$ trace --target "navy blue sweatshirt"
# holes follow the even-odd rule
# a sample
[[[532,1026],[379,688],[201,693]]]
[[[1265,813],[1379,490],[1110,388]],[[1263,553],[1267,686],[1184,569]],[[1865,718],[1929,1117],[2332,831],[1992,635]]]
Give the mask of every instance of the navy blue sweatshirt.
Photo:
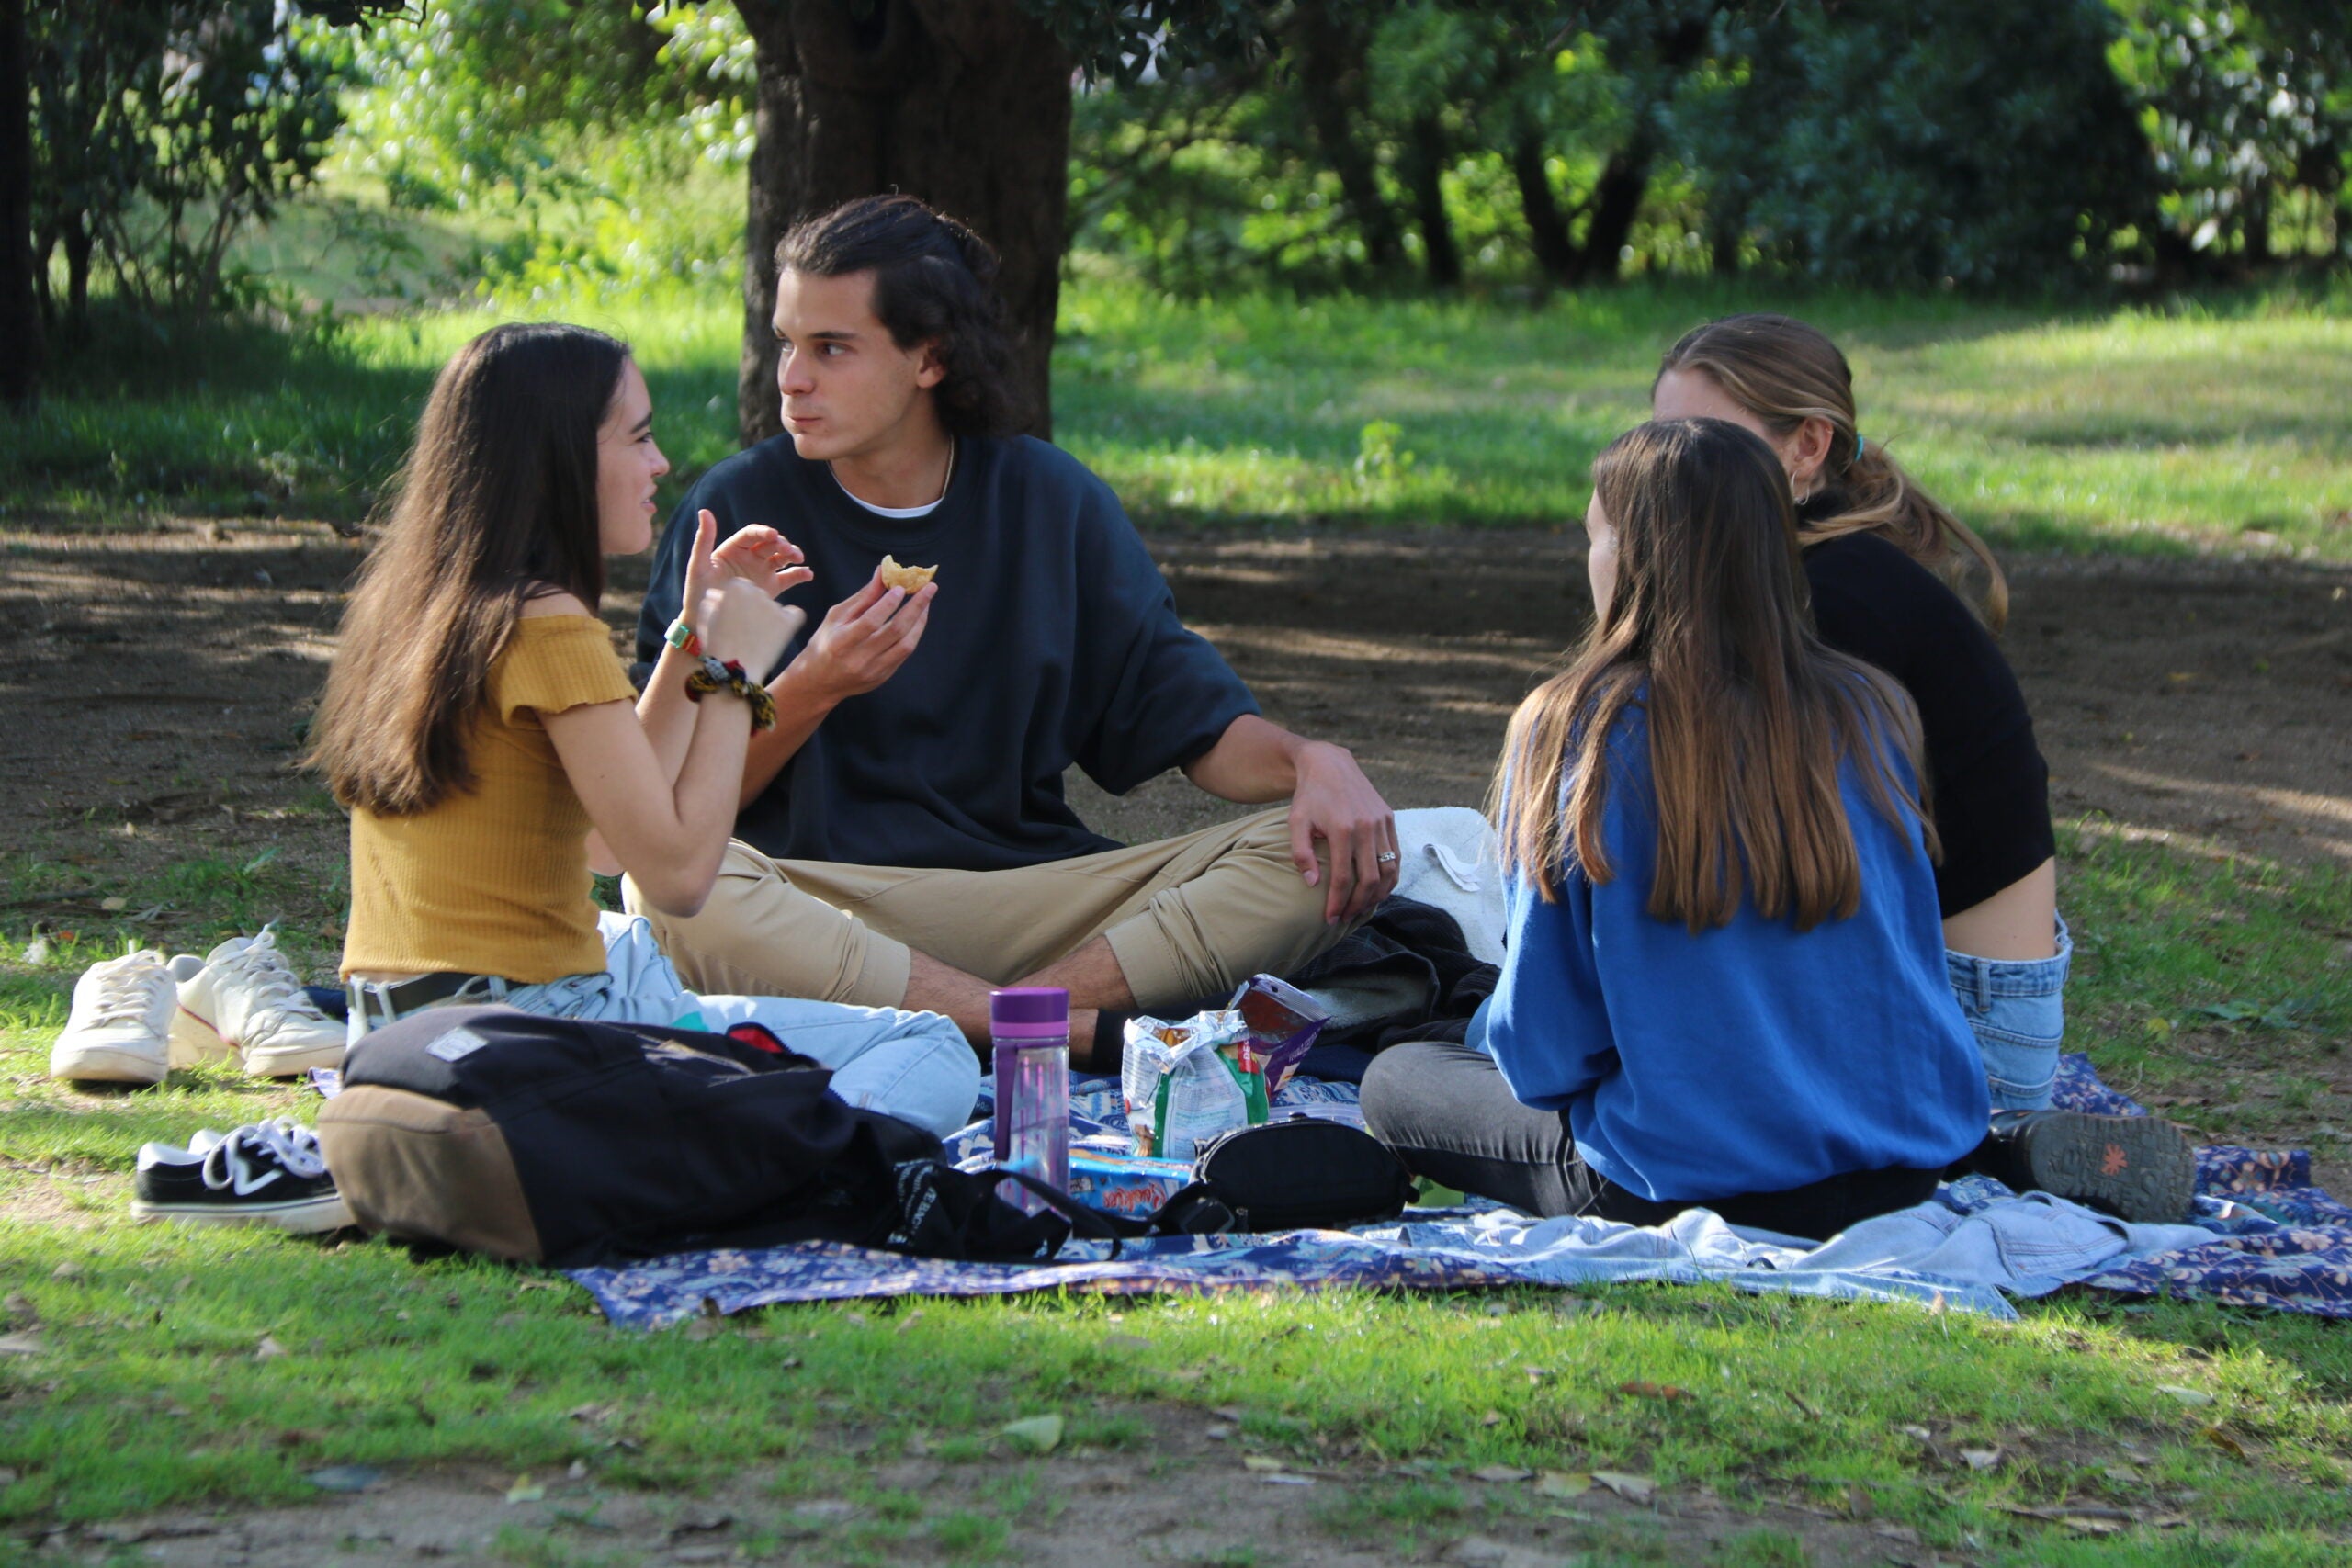
[[[1577,1153],[1600,1176],[1644,1199],[1689,1202],[1782,1191],[1840,1175],[1894,1168],[1939,1170],[1982,1141],[1989,1107],[1982,1055],[1948,984],[1935,884],[1916,817],[1898,829],[1873,807],[1850,761],[1841,766],[1841,792],[1859,855],[1862,894],[1857,914],[1799,932],[1789,919],[1766,920],[1747,897],[1730,924],[1697,933],[1647,913],[1657,836],[1645,714],[1630,706],[1611,734],[1602,833],[1613,877],[1600,886],[1571,864],[1549,904],[1524,877],[1511,881],[1510,941],[1498,989],[1473,1020],[1468,1043],[1489,1053],[1522,1104],[1566,1111]]]
[[[1205,753],[1237,716],[1259,711],[1246,686],[1208,643],[1182,626],[1169,588],[1108,486],[1065,452],[1032,438],[960,439],[948,495],[924,518],[892,520],[867,512],[843,492],[828,464],[803,459],[782,435],[717,465],[689,493],[671,520],[656,557],[639,628],[638,659],[650,665],[677,609],[698,509],[715,513],[719,539],[752,523],[775,526],[803,550],[816,578],[781,598],[808,613],[808,626],[786,655],[796,656],[830,607],[862,588],[886,553],[909,565],[937,566],[936,594],[920,647],[882,687],[841,703],[768,787],[739,814],[736,835],[775,858],[981,871],[1031,865],[1118,847],[1085,827],[1063,797],[1062,774],[1074,762],[1114,795]]]

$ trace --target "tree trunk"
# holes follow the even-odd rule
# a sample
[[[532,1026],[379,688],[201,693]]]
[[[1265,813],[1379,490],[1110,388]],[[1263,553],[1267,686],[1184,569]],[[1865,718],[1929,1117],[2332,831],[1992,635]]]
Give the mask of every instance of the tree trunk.
[[[749,168],[744,288],[744,337],[739,380],[739,426],[747,446],[779,433],[774,333],[775,246],[791,224],[858,197],[896,192],[913,195],[972,226],[1001,256],[999,287],[1018,335],[1024,388],[1035,411],[1035,433],[1050,435],[1049,366],[1065,239],[1073,60],[1014,0],[883,0],[855,10],[842,0],[739,0],[738,8],[756,46],[755,143]]]
[[[1706,224],[1711,272],[1718,277],[1735,276],[1740,271],[1740,251],[1745,231],[1745,212],[1718,197],[1709,202]]]
[[[1651,155],[1646,137],[1637,136],[1634,143],[1610,157],[1595,185],[1590,203],[1591,214],[1580,250],[1576,282],[1613,280],[1619,274],[1622,251],[1628,239],[1646,190]]]
[[[1463,260],[1452,229],[1443,194],[1442,178],[1448,151],[1442,125],[1434,115],[1418,116],[1412,128],[1414,144],[1410,163],[1417,223],[1422,237],[1427,275],[1432,288],[1442,290],[1457,289],[1463,279]]]
[[[1543,138],[1530,130],[1514,141],[1510,166],[1517,184],[1535,259],[1546,278],[1564,284],[1570,281],[1576,260],[1576,247],[1550,183]]]
[[[29,44],[25,0],[0,0],[0,404],[28,410],[37,397],[40,350],[40,319],[33,272],[32,225],[32,152],[29,85]]]
[[[94,237],[78,213],[62,226],[61,237],[67,267],[67,295],[65,327],[69,336],[77,339],[86,333],[88,288]]]
[[[1375,272],[1393,271],[1402,254],[1401,237],[1395,217],[1381,194],[1374,155],[1356,132],[1365,112],[1367,34],[1360,20],[1341,20],[1331,0],[1301,0],[1291,34],[1296,80],[1306,105],[1316,140],[1341,187],[1342,197],[1364,243],[1367,264]]]
[[[2244,241],[2244,258],[2245,266],[2252,271],[2266,269],[2274,258],[2270,241],[2271,191],[2267,183],[2259,182],[2246,186],[2242,194],[2241,226]]]

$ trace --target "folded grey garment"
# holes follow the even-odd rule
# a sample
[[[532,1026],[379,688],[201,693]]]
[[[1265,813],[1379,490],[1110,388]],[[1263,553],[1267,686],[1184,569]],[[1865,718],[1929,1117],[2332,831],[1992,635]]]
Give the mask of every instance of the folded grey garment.
[[[1306,994],[1331,1012],[1325,1028],[1334,1033],[1355,1025],[1407,1014],[1426,1015],[1430,1004],[1430,987],[1425,979],[1396,975],[1375,975],[1344,980],[1327,987],[1306,989]]]
[[[1456,920],[1471,955],[1483,963],[1500,964],[1505,952],[1508,916],[1496,838],[1483,813],[1465,807],[1413,808],[1395,813],[1399,846],[1399,881],[1395,894],[1442,910]]]

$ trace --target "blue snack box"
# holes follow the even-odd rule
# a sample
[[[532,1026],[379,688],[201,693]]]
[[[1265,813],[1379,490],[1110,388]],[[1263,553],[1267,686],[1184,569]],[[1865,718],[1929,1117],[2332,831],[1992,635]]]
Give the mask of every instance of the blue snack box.
[[[1070,1148],[1068,1192],[1081,1203],[1100,1211],[1132,1217],[1148,1216],[1194,1179],[1190,1162],[1156,1159],[1080,1144]]]

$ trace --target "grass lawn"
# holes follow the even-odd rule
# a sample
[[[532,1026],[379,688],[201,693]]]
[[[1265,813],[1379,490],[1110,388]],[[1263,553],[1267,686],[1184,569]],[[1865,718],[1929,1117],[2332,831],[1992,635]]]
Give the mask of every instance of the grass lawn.
[[[101,1097],[67,1092],[44,1074],[74,975],[134,928],[82,930],[27,964],[28,918],[6,917],[0,978],[0,1274],[10,1353],[0,1354],[0,1518],[22,1527],[164,1507],[299,1501],[322,1465],[467,1461],[547,1478],[580,1462],[601,1487],[691,1493],[742,1468],[774,1467],[778,1495],[859,1498],[865,1514],[797,1549],[820,1561],[985,1560],[1008,1551],[1021,1500],[986,1498],[943,1515],[866,1479],[876,1458],[926,1451],[953,1469],[1001,1454],[1001,1426],[1024,1416],[1062,1414],[1069,1447],[1149,1462],[1153,1429],[1138,1408],[1239,1408],[1238,1441],[1282,1463],[1395,1477],[1312,1516],[1325,1536],[1431,1550],[1544,1500],[1532,1486],[1481,1488],[1481,1467],[1638,1474],[1675,1497],[1708,1490],[1737,1509],[1778,1502],[1872,1521],[1972,1562],[2337,1563],[2352,1541],[2352,1342],[2335,1325],[2201,1306],[2087,1298],[2030,1305],[2015,1325],[1905,1307],[1855,1307],[1660,1287],[1410,1299],[1347,1292],[1125,1303],[1081,1298],[780,1309],[649,1337],[613,1331],[568,1281],[458,1258],[419,1264],[392,1246],[133,1225],[125,1212],[138,1145],[310,1106],[305,1096],[209,1068],[176,1074],[159,1089]],[[2115,1082],[2143,1090],[2191,1070],[2153,1045],[2185,1032],[2260,1032],[2273,1077],[2352,1033],[2352,881],[2077,834],[2066,843],[2069,910],[2085,942],[2072,1000],[2076,1034]],[[188,947],[253,925],[293,893],[266,867],[214,868],[174,942]],[[2116,1508],[2189,1523],[2095,1538],[2005,1509]],[[1593,1561],[1676,1561],[1636,1543],[1598,1541]],[[288,939],[300,962],[324,964],[330,950],[296,925]],[[1757,1562],[1808,1561],[1767,1530]]]
[[[1192,304],[1093,282],[1067,289],[1057,356],[1057,434],[1148,522],[1553,524],[1580,516],[1589,457],[1643,412],[1657,354],[1689,325],[1735,309],[1783,308],[1812,317],[1839,338],[1856,365],[1863,428],[1997,543],[2084,549],[2249,548],[2352,559],[2352,311],[2342,296],[2225,296],[2153,308],[2038,312],[1943,299],[1797,298],[1687,285],[1559,297],[1546,305],[1244,299]],[[462,340],[498,320],[558,315],[617,331],[636,344],[654,393],[662,439],[678,468],[671,492],[732,451],[738,309],[731,288],[578,299],[560,303],[354,318],[290,336],[254,329],[190,327],[161,340],[119,334],[62,378],[40,413],[0,451],[0,517],[28,512],[124,523],[153,508],[355,518],[398,462],[434,370]]]
[[[1914,1562],[2337,1564],[2352,1551],[2352,1339],[2315,1321],[2086,1297],[2028,1306],[2021,1324],[1665,1288],[1407,1299],[1356,1293],[1132,1302],[1072,1299],[783,1309],[650,1337],[616,1333],[562,1280],[457,1259],[418,1263],[390,1246],[134,1226],[126,1214],[137,1147],[311,1104],[212,1068],[129,1096],[69,1094],[45,1075],[74,976],[133,937],[196,949],[277,916],[299,964],[329,968],[344,891],[324,875],[340,824],[321,802],[288,818],[295,852],[184,862],[143,886],[6,844],[0,897],[28,900],[71,888],[124,902],[30,953],[41,904],[0,906],[0,1564],[32,1556],[28,1530],[162,1507],[299,1502],[321,1466],[469,1464],[675,1495],[756,1468],[779,1497],[853,1497],[865,1512],[788,1550],[818,1561],[1000,1560],[1033,1497],[1017,1485],[947,1512],[871,1480],[871,1461],[918,1451],[978,1474],[1017,1416],[1064,1415],[1067,1446],[1155,1465],[1153,1412],[1238,1409],[1234,1441],[1256,1457],[1385,1478],[1299,1513],[1329,1540],[1433,1554],[1500,1518],[1554,1507],[1533,1486],[1487,1486],[1481,1467],[1631,1473],[1680,1498],[1706,1490],[1739,1510],[1784,1504],[1916,1533]],[[1544,306],[1269,300],[1174,303],[1091,282],[1068,291],[1057,362],[1057,436],[1156,524],[1553,524],[1579,514],[1589,456],[1641,412],[1658,349],[1699,319],[1777,303],[1829,326],[1856,361],[1866,431],[2001,544],[2100,550],[2249,549],[2352,560],[2352,310],[2344,298],[2230,297],[2164,309],[2033,312],[1948,299],[1770,299],[1693,287],[1560,298]],[[736,304],[718,287],[702,297],[578,299],[558,307],[370,317],[298,335],[226,327],[112,344],[0,447],[0,533],[33,518],[113,528],[167,512],[356,518],[400,457],[434,369],[463,338],[504,316],[559,315],[617,330],[637,343],[681,484],[731,451]],[[2086,824],[2061,847],[2078,949],[2072,1036],[2114,1082],[2216,1135],[2259,1125],[2258,1104],[2321,1104],[2352,1021],[2352,877],[2127,841]],[[2064,1505],[2154,1519],[2110,1535],[2016,1513]],[[1591,1562],[1680,1562],[1654,1541],[1583,1539]],[[1724,1562],[1801,1563],[1803,1543],[1762,1530]],[[503,1554],[518,1563],[607,1561],[518,1538]]]

